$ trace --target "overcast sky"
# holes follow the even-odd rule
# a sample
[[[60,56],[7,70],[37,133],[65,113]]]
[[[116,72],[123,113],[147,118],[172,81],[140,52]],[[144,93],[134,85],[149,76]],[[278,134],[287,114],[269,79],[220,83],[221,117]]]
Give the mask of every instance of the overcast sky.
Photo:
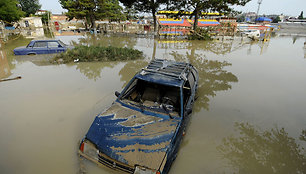
[[[279,14],[283,13],[284,15],[297,16],[302,12],[300,11],[304,11],[304,17],[306,17],[306,0],[262,0],[262,3],[260,9],[259,14]],[[43,10],[48,10],[55,14],[60,14],[64,11],[61,7],[60,3],[56,0],[39,0]],[[235,7],[235,9],[244,12],[256,12],[258,7],[258,3],[257,5],[258,0],[251,0],[246,6],[242,7]]]

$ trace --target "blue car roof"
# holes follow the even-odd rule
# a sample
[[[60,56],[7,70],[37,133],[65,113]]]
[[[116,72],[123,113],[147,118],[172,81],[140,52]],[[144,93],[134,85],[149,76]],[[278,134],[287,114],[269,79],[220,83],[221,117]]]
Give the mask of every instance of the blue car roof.
[[[172,78],[170,78],[164,75],[154,74],[150,73],[143,75],[139,73],[139,74],[136,75],[135,78],[146,81],[154,83],[163,85],[179,87],[182,86],[184,81],[178,79]]]
[[[168,60],[156,59],[152,61],[151,61],[147,67],[145,68],[139,73],[135,75],[135,78],[154,83],[170,86],[174,86],[178,87],[182,86],[187,79],[186,75],[187,76],[191,66],[189,63],[172,61]]]
[[[37,41],[46,41],[44,42],[53,41],[60,41],[57,39],[55,40],[32,40],[32,42]]]

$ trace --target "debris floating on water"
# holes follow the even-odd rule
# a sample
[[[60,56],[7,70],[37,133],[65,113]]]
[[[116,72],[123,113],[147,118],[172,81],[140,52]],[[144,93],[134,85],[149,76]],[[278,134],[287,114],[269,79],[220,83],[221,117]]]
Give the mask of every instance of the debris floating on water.
[[[8,81],[21,79],[23,77],[20,76],[16,76],[18,77],[5,79],[0,79],[0,82]]]

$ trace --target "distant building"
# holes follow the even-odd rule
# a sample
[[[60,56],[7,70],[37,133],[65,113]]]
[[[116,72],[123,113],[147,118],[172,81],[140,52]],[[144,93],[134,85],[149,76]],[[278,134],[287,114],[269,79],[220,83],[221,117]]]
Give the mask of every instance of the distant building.
[[[68,21],[68,17],[64,15],[54,14],[52,14],[51,19],[52,21],[63,22],[67,22]]]
[[[257,16],[258,15],[254,12],[247,12],[249,13],[244,13],[246,21],[244,22],[254,22]]]
[[[37,15],[42,15],[48,12],[47,10],[39,10],[34,14]]]
[[[42,22],[41,17],[24,17],[26,18],[22,18],[19,22],[20,27],[23,28],[38,28],[43,27],[43,26]]]

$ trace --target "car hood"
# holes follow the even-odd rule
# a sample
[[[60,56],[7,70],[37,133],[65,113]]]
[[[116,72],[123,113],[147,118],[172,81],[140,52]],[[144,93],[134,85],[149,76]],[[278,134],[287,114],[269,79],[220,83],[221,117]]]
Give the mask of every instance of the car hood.
[[[14,51],[17,50],[21,50],[26,48],[26,46],[20,46],[22,47],[18,47],[14,49]]]
[[[96,145],[101,152],[116,160],[131,166],[137,165],[144,166],[154,169],[158,169],[162,163],[168,149],[173,138],[180,120],[178,119],[171,119],[150,115],[145,114],[121,105],[122,104],[116,102],[106,111],[96,117],[87,134],[86,138]]]

